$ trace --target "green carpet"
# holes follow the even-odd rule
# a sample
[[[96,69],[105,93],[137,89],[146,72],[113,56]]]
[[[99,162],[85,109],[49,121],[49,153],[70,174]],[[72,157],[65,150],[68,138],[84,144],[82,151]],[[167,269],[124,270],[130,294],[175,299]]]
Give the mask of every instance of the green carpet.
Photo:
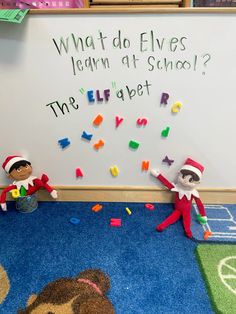
[[[236,245],[224,245],[220,244],[215,245],[211,244],[202,244],[197,247],[196,251],[196,255],[210,296],[213,307],[216,313],[227,314],[231,314],[236,313]]]

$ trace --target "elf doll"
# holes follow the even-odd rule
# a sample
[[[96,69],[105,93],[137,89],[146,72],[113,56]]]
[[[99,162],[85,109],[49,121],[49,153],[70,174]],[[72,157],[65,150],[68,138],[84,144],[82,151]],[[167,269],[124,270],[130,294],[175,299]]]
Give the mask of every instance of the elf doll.
[[[160,224],[155,229],[160,232],[170,225],[174,223],[182,217],[183,221],[184,230],[187,237],[192,238],[191,225],[191,211],[193,199],[195,201],[200,213],[197,218],[200,223],[206,223],[207,219],[204,207],[200,199],[198,191],[195,189],[196,185],[200,183],[204,169],[202,165],[188,157],[181,169],[179,170],[176,184],[169,182],[158,170],[154,169],[151,170],[151,174],[155,177],[164,185],[171,191],[175,192],[174,211]]]
[[[57,191],[55,190],[49,185],[46,183],[50,180],[44,173],[40,179],[32,175],[33,170],[31,164],[27,159],[20,156],[8,156],[3,163],[2,166],[5,171],[10,179],[14,180],[12,184],[5,188],[2,192],[0,198],[0,204],[3,211],[7,211],[6,199],[6,195],[8,192],[17,190],[20,196],[31,195],[37,191],[41,188],[45,188],[49,192],[51,196],[55,199],[57,198]]]

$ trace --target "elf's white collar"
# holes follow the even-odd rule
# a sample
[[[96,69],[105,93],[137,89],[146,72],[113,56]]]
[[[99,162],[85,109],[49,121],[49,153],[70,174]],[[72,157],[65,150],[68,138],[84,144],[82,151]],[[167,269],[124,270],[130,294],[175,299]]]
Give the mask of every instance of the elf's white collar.
[[[20,189],[22,185],[27,191],[29,186],[29,185],[34,186],[33,180],[37,178],[38,177],[32,176],[30,176],[30,177],[24,180],[18,181],[14,181],[13,184],[17,186],[17,189]]]
[[[192,195],[198,198],[199,198],[199,194],[197,190],[195,189],[190,190],[184,189],[184,187],[180,185],[172,183],[174,186],[175,187],[170,190],[176,192],[180,193],[179,194],[179,198],[181,200],[185,195],[187,199],[190,200]]]

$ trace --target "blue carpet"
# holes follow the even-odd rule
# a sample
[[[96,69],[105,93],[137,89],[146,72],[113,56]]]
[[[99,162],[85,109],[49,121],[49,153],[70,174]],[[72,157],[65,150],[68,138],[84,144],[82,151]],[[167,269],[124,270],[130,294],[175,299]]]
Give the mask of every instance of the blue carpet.
[[[227,205],[205,205],[206,214],[208,218],[207,224],[203,225],[199,224],[196,220],[196,214],[199,213],[195,204],[192,211],[192,228],[193,236],[197,241],[226,243],[236,243],[236,205],[229,204]],[[209,231],[213,234],[207,238],[205,241],[203,236],[205,231]]]
[[[155,228],[172,210],[172,204],[155,204],[155,210],[151,211],[147,209],[140,203],[103,203],[103,209],[97,213],[90,211],[94,203],[78,202],[41,202],[37,210],[30,214],[22,214],[15,211],[13,202],[9,206],[9,210],[6,214],[0,213],[0,262],[7,272],[10,280],[11,288],[6,300],[0,307],[0,314],[14,314],[18,308],[24,307],[30,294],[39,292],[47,283],[58,278],[74,276],[86,268],[100,268],[110,275],[111,283],[111,289],[108,295],[115,307],[117,314],[173,314],[181,313],[208,314],[213,313],[194,253],[197,243],[185,237],[181,221],[171,226],[162,233],[156,233]],[[110,227],[110,218],[122,218],[122,224],[120,228]],[[72,217],[80,219],[78,224],[69,223]],[[124,207],[129,207],[132,214],[127,214]]]

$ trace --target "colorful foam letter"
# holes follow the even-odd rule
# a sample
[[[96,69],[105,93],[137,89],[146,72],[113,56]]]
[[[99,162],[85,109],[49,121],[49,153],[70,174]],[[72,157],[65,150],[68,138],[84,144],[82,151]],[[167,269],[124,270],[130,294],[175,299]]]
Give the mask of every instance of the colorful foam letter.
[[[149,203],[147,203],[146,205],[145,203],[145,208],[149,209],[150,210],[154,210],[155,208],[153,204]]]
[[[93,125],[98,126],[102,123],[103,119],[103,117],[100,113],[99,115],[97,115],[95,119],[93,121]]]
[[[80,221],[81,220],[75,217],[71,217],[69,221],[71,221],[69,222],[75,225],[77,225]]]
[[[141,126],[142,125],[146,126],[148,121],[146,118],[139,118],[139,120],[138,118],[136,122],[137,124],[137,125]]]
[[[126,209],[126,211],[130,216],[132,212],[131,211],[127,206]]]
[[[129,147],[133,149],[137,149],[138,148],[140,144],[136,141],[131,140],[129,143]]]
[[[163,137],[167,137],[169,133],[170,129],[170,127],[166,127],[163,131],[162,129],[161,136]]]
[[[118,127],[123,120],[123,118],[119,118],[118,116],[115,117],[116,121],[116,129]]]
[[[102,100],[103,102],[103,98],[100,96],[100,92],[98,89],[96,92],[97,101],[101,102]]]
[[[23,186],[21,186],[20,190],[20,194],[21,198],[22,196],[26,196],[27,192],[26,188]]]
[[[105,89],[104,92],[105,101],[108,101],[110,97],[110,89]]]
[[[83,177],[83,174],[81,169],[79,168],[77,168],[76,171],[76,177]]]
[[[121,227],[121,219],[115,218],[111,218],[110,221],[110,226],[115,227]]]
[[[147,171],[149,168],[149,161],[142,161],[142,171]]]
[[[83,133],[81,136],[83,138],[89,141],[91,140],[93,135],[91,134],[87,134],[84,130]]]
[[[88,100],[91,104],[91,102],[95,102],[94,95],[93,94],[93,90],[91,90],[87,91],[87,93]]]
[[[117,166],[111,166],[110,169],[110,171],[113,177],[114,175],[114,177],[118,176],[119,172],[119,170]]]
[[[164,162],[168,163],[169,166],[171,166],[171,164],[175,161],[170,159],[169,160],[168,156],[164,156],[166,157],[161,161]]]
[[[171,110],[173,113],[178,113],[182,107],[182,104],[179,102],[177,102],[173,104]]]
[[[204,231],[204,237],[203,235],[205,241],[206,240],[212,235],[212,232],[208,231]]]
[[[92,211],[96,212],[100,211],[103,207],[102,205],[98,204],[97,204],[92,207]]]
[[[162,93],[161,100],[160,104],[164,104],[167,105],[167,101],[169,98],[169,94],[167,93]]]
[[[17,198],[20,197],[20,193],[19,189],[13,189],[11,192],[11,194],[13,198]]]
[[[65,138],[58,140],[58,143],[61,147],[63,149],[70,145],[70,142],[68,138]]]
[[[93,145],[93,147],[97,150],[98,150],[102,147],[103,147],[105,143],[101,138],[98,142]]]

